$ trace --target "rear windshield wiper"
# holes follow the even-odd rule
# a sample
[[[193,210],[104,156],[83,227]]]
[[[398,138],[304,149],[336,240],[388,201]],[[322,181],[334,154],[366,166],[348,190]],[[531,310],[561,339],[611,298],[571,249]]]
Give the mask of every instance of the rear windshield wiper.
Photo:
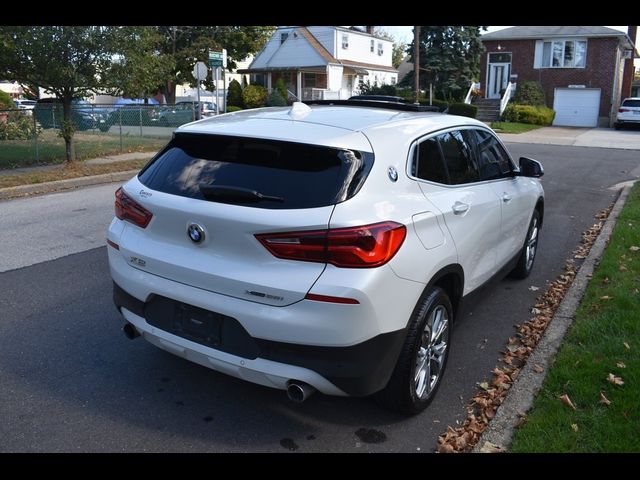
[[[276,196],[266,195],[254,190],[239,187],[229,186],[220,186],[216,185],[200,184],[199,188],[204,197],[209,200],[217,200],[223,202],[238,201],[243,203],[265,201],[284,202],[284,198]]]

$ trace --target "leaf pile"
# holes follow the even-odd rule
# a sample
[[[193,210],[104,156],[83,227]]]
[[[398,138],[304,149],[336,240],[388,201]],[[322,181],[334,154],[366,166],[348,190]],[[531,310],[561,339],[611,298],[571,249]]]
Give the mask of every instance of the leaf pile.
[[[613,206],[613,204],[595,216],[598,221],[582,234],[580,246],[571,253],[572,258],[566,261],[563,272],[549,286],[544,294],[540,296],[532,309],[533,317],[516,328],[516,337],[510,337],[500,359],[501,365],[492,370],[493,376],[492,381],[479,384],[479,390],[467,406],[467,417],[461,426],[457,428],[447,427],[447,431],[438,438],[437,453],[455,453],[471,451],[488,425],[489,421],[494,417],[498,407],[504,402],[507,393],[526,361],[537,344],[575,278],[577,270],[573,259],[585,259],[597,238]],[[522,412],[515,426],[521,425],[526,419],[526,415]],[[541,374],[544,370],[543,366],[535,365],[534,371]],[[504,451],[499,447],[493,449],[485,449],[485,451]]]

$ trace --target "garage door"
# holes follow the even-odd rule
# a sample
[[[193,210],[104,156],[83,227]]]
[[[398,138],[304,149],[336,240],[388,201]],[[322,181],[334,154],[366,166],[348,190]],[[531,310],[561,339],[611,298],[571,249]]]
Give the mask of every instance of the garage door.
[[[556,113],[553,125],[560,126],[597,127],[600,99],[600,89],[590,89],[556,88],[554,98],[554,109]]]

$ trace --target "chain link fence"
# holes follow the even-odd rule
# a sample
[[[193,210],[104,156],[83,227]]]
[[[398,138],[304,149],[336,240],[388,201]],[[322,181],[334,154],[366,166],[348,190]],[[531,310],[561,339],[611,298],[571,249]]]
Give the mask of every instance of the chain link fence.
[[[77,159],[81,160],[100,156],[141,151],[157,151],[167,143],[176,127],[195,120],[210,113],[205,105],[200,113],[197,102],[182,102],[172,105],[145,105],[141,104],[123,105],[92,104],[80,102],[72,105],[71,121],[75,130],[74,141]],[[34,109],[18,109],[0,110],[0,170],[40,164],[60,163],[65,161],[65,143],[60,134],[63,118],[62,104],[58,102],[38,102]]]

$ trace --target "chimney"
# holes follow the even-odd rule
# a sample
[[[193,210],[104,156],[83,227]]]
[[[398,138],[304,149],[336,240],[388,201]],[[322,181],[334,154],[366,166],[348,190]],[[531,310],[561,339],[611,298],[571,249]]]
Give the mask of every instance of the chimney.
[[[366,33],[371,34],[373,34],[374,26],[368,26],[364,27],[366,28]]]
[[[632,53],[631,58],[625,60],[624,67],[623,80],[621,92],[621,100],[631,96],[631,90],[632,84],[634,77],[634,53]],[[637,30],[637,26],[628,26],[628,35],[631,40],[631,42],[635,47]]]

